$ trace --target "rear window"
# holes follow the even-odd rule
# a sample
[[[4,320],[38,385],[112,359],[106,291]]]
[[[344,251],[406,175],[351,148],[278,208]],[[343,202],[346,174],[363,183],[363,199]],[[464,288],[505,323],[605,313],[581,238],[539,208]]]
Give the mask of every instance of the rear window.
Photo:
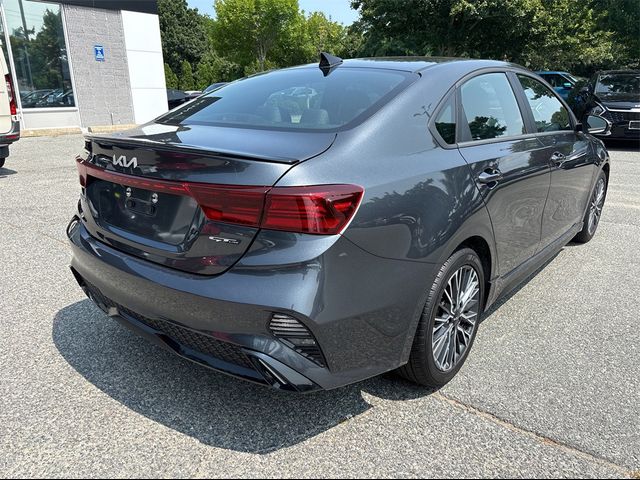
[[[399,71],[350,68],[338,68],[325,78],[320,68],[299,69],[276,71],[247,78],[230,84],[203,96],[159,118],[156,122],[177,125],[203,125],[292,130],[337,130],[349,124],[364,120],[417,78],[415,74]]]

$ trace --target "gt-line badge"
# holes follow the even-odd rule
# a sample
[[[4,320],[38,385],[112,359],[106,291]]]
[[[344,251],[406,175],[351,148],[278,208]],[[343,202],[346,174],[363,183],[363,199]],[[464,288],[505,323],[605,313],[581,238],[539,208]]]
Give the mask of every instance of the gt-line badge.
[[[209,239],[217,243],[224,243],[228,244],[237,245],[241,243],[239,240],[226,238],[211,236],[210,235]]]

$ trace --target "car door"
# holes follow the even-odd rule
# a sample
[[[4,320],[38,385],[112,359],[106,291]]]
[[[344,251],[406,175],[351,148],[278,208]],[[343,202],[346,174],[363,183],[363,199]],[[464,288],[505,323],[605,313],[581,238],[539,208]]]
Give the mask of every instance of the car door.
[[[551,183],[548,200],[543,214],[542,239],[543,246],[549,244],[563,236],[582,221],[588,200],[598,167],[595,163],[598,159],[592,150],[591,145],[584,133],[576,131],[575,122],[568,109],[549,88],[533,77],[523,73],[517,73],[517,79],[528,105],[540,140],[544,146],[544,151],[551,169]]]
[[[492,222],[498,259],[498,275],[504,276],[535,255],[540,246],[543,211],[550,185],[550,166],[542,146],[521,111],[525,106],[519,103],[512,86],[513,80],[504,72],[487,72],[464,81],[458,88],[459,122],[461,128],[459,150],[471,168],[472,173],[483,196]]]

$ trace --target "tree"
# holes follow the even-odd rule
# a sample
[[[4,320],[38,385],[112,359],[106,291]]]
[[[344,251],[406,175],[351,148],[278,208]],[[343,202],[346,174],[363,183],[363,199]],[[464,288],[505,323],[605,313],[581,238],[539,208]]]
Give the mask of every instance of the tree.
[[[367,55],[427,55],[450,56],[487,56],[495,58],[516,57],[526,46],[531,35],[532,26],[542,9],[541,0],[405,0],[399,9],[397,0],[352,0],[352,7],[359,10],[360,18],[354,27],[364,35],[363,53]]]
[[[182,90],[193,90],[195,87],[195,82],[193,72],[191,65],[188,61],[184,60],[181,65],[181,69],[179,79],[179,88]]]
[[[612,32],[614,63],[609,66],[635,68],[640,68],[640,3],[636,0],[593,0],[594,10],[603,12],[598,21],[601,30]]]
[[[207,49],[207,37],[206,18],[200,14],[197,9],[188,8],[187,0],[158,0],[158,8],[164,60],[170,67],[172,71],[177,72],[181,71],[183,60],[193,65],[198,63]]]
[[[320,12],[312,12],[306,20],[306,29],[309,41],[313,51],[314,57],[317,59],[321,51],[330,52],[336,54],[342,52],[346,38],[346,29],[339,23],[333,21]]]
[[[223,82],[229,82],[241,77],[245,74],[243,67],[229,60],[219,56],[215,52],[211,51],[206,54],[198,65],[196,71],[196,88],[201,90],[214,83]]]
[[[563,69],[586,75],[597,68],[640,64],[640,5],[636,0],[405,0],[399,9],[397,0],[352,0],[352,6],[360,11],[360,18],[350,30],[351,35],[361,35],[362,41],[360,53],[366,55],[434,55],[505,59],[523,64],[533,69]]]
[[[175,89],[179,88],[179,83],[178,78],[174,72],[171,69],[167,63],[164,63],[165,81],[166,87],[171,89]]]
[[[271,51],[282,43],[287,31],[292,28],[299,14],[298,0],[215,0],[214,4],[217,15],[217,19],[215,27],[215,46],[217,51],[225,52],[225,56],[242,65],[248,65],[255,61],[259,70],[264,70]]]
[[[548,69],[572,71],[578,73],[584,73],[613,61],[613,50],[612,33],[598,27],[606,12],[596,10],[591,2],[576,2],[572,0],[543,0],[544,14],[536,20],[535,31],[519,61],[529,67],[535,69]]]
[[[272,58],[273,63],[280,66],[286,66],[295,65],[318,61],[320,52],[324,51],[338,55],[343,55],[346,36],[346,28],[339,23],[333,21],[322,12],[312,12],[308,17],[303,10],[282,34],[282,40],[278,46],[274,48]]]

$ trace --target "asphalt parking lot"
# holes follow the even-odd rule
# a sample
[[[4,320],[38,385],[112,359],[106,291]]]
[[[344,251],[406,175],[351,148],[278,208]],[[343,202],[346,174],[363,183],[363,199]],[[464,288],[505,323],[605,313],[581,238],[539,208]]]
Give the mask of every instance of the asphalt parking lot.
[[[208,371],[152,346],[108,318],[85,298],[68,270],[70,252],[64,233],[77,201],[79,187],[73,158],[83,145],[81,135],[50,138],[26,138],[14,145],[0,180],[0,476],[229,477],[378,477],[383,476],[450,477],[601,477],[640,476],[640,153],[634,145],[612,147],[612,175],[607,204],[597,237],[586,246],[569,245],[484,320],[468,362],[454,381],[438,392],[420,389],[390,374],[335,391],[303,396],[279,393]]]

